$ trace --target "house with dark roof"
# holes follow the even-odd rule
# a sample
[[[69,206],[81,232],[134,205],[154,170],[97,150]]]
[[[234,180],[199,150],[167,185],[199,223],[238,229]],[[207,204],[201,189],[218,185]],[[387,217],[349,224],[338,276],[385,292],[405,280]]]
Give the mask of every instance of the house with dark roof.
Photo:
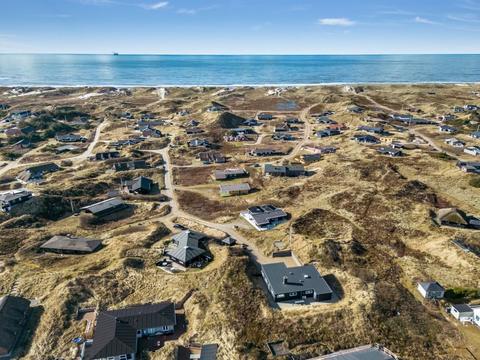
[[[339,135],[341,135],[341,131],[338,129],[325,129],[323,130],[317,131],[315,135],[319,138],[329,137]]]
[[[214,172],[214,176],[215,180],[227,180],[244,177],[248,177],[248,173],[245,169],[239,168],[234,168],[232,169],[215,170]]]
[[[329,117],[330,116],[321,115],[323,116],[319,116],[316,120],[317,123],[322,124],[336,124],[337,122]]]
[[[14,206],[20,203],[27,201],[32,198],[33,195],[32,192],[22,189],[20,190],[16,190],[8,191],[0,193],[0,211],[9,212],[12,208]]]
[[[455,304],[451,306],[450,311],[453,316],[459,321],[463,323],[468,322],[473,322],[474,310],[467,304]]]
[[[218,344],[206,344],[201,346],[200,356],[199,360],[217,360]]]
[[[193,139],[193,140],[187,142],[188,147],[196,148],[199,147],[207,147],[205,148],[211,147],[211,145],[209,141],[205,139]]]
[[[54,163],[44,163],[46,164],[36,165],[25,169],[17,175],[17,180],[24,183],[38,183],[44,180],[44,174],[52,173],[60,170],[60,167]]]
[[[127,171],[142,169],[147,169],[149,166],[145,160],[133,160],[135,161],[122,162],[118,162],[114,164],[113,163],[113,168],[116,172]]]
[[[63,135],[57,134],[55,137],[56,140],[60,142],[70,143],[71,142],[85,142],[87,139],[85,137],[75,134],[65,134]]]
[[[145,140],[145,138],[141,137],[134,137],[132,138],[119,140],[114,142],[109,143],[110,148],[111,147],[120,148],[127,146],[135,145]]]
[[[304,166],[300,164],[296,164],[284,166],[278,166],[270,164],[264,164],[264,174],[267,175],[277,177],[293,177],[304,176],[306,173]]]
[[[381,147],[377,149],[377,152],[383,155],[386,155],[392,157],[399,157],[403,156],[403,152],[401,150],[393,148],[394,147]]]
[[[0,360],[9,360],[13,354],[14,350],[20,339],[25,329],[26,323],[27,323],[30,311],[30,301],[21,297],[7,295],[0,298]]]
[[[352,105],[347,107],[348,112],[359,114],[363,113],[364,111],[365,110],[361,107],[356,105]]]
[[[226,157],[222,154],[218,152],[214,151],[208,151],[206,152],[200,152],[198,155],[199,160],[204,164],[225,163],[226,161]]]
[[[272,114],[264,113],[259,113],[261,114],[258,114],[257,118],[259,118],[257,119],[261,121],[265,121],[272,120],[273,119],[273,115]]]
[[[457,129],[454,127],[446,125],[442,125],[438,127],[439,132],[448,133],[452,134],[457,132]]]
[[[358,135],[354,135],[352,139],[358,143],[363,144],[376,144],[380,143],[380,140],[374,136],[369,134],[365,135],[357,134]]]
[[[207,254],[205,247],[208,237],[204,234],[191,230],[186,230],[173,236],[172,239],[172,245],[166,249],[166,255],[173,261],[183,266],[188,267],[202,258]]]
[[[249,183],[240,183],[236,184],[224,184],[220,185],[220,195],[223,197],[235,196],[246,195],[251,191],[251,188]]]
[[[444,296],[445,290],[438,282],[434,281],[430,281],[428,282],[419,282],[417,285],[417,289],[424,298],[429,299],[442,299]]]
[[[139,305],[117,310],[102,311],[98,314],[92,343],[87,341],[82,348],[81,357],[82,360],[103,360],[107,359],[120,360],[135,360],[138,350],[138,341],[140,338],[163,334],[169,334],[175,331],[176,322],[175,305],[170,302],[161,302],[163,303]]]
[[[288,216],[289,215],[282,210],[272,205],[261,205],[259,206],[254,206],[247,209],[247,210],[240,213],[240,216],[250,223],[253,227],[259,231],[263,231],[272,229],[281,223],[287,220]]]
[[[480,229],[480,219],[473,216],[467,214],[461,210],[456,208],[444,208],[437,211],[436,221],[439,225],[452,227],[463,228]]]
[[[137,130],[142,134],[143,137],[150,137],[159,138],[163,136],[161,130],[157,129],[154,127],[150,125],[146,125],[148,126],[141,127]]]
[[[196,135],[200,134],[204,132],[205,131],[197,127],[193,127],[186,129],[186,131],[185,131],[187,135]]]
[[[269,148],[259,149],[261,148],[254,148],[256,149],[252,149],[249,154],[252,156],[261,157],[265,156],[269,156],[282,155],[283,153],[277,150]]]
[[[94,158],[93,159],[97,161],[109,160],[110,159],[118,158],[120,157],[120,153],[117,151],[112,151],[108,152],[103,152],[95,154]]]
[[[380,134],[380,135],[385,133],[385,131],[383,127],[379,127],[363,126],[359,126],[357,129],[357,130],[374,134]]]
[[[261,273],[269,291],[275,301],[279,302],[291,300],[299,300],[307,298],[311,298],[317,301],[327,301],[332,299],[333,291],[324,279],[313,265],[307,265],[287,268],[284,263],[275,263],[271,264],[263,264],[261,268]]]
[[[457,162],[456,166],[462,170],[463,172],[470,173],[480,174],[480,162],[466,162],[460,161],[458,162]]]
[[[306,154],[302,155],[302,162],[305,164],[309,164],[320,161],[321,159],[321,155],[320,153],[317,153],[313,154]]]
[[[88,254],[92,253],[98,250],[102,245],[101,241],[97,240],[80,237],[56,235],[40,246],[40,249],[46,252],[52,252],[60,254],[75,254],[79,255]]]
[[[106,200],[86,206],[81,208],[80,211],[91,214],[98,218],[104,217],[123,210],[128,208],[128,204],[126,204],[119,198],[111,198]]]
[[[122,180],[122,189],[124,192],[138,194],[148,194],[151,192],[154,185],[154,181],[152,179],[142,176],[141,176],[131,180]]]
[[[471,133],[470,136],[475,139],[480,139],[480,131],[475,131]]]
[[[272,135],[272,139],[278,141],[291,141],[295,140],[295,137],[293,135],[286,133],[279,133],[281,134],[276,134]]]

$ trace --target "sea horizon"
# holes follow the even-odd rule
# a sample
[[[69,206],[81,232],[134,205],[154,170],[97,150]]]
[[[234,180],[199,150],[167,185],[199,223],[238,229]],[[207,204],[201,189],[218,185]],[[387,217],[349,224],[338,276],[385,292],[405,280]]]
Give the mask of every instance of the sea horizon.
[[[149,54],[67,54],[15,54],[0,54],[0,86],[9,87],[21,86],[38,87],[188,87],[196,86],[215,87],[231,87],[250,86],[261,87],[284,86],[320,86],[372,84],[476,84],[480,82],[480,54],[422,54],[310,55],[187,55],[165,54],[161,55]]]

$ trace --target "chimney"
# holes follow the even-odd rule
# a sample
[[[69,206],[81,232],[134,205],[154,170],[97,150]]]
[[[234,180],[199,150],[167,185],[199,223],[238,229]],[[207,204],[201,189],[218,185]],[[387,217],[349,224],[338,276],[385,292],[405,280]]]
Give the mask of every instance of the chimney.
[[[283,276],[283,284],[287,284],[288,282],[288,277],[287,276]]]

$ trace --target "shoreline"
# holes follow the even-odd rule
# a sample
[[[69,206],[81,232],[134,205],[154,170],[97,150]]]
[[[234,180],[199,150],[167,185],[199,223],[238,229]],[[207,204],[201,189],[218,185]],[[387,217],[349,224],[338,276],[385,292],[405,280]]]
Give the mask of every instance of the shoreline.
[[[11,89],[24,87],[37,89],[49,87],[54,88],[117,88],[121,89],[136,88],[191,88],[195,87],[218,88],[239,88],[246,87],[261,88],[284,87],[317,87],[340,86],[393,86],[397,85],[402,86],[409,85],[418,86],[422,85],[471,86],[480,85],[480,81],[472,82],[457,82],[435,81],[431,81],[429,82],[342,82],[320,83],[303,83],[299,84],[291,83],[278,83],[256,84],[165,84],[149,84],[135,85],[101,84],[76,84],[72,85],[44,84],[38,85],[22,84],[18,85],[10,84],[0,84],[0,88],[7,88]]]

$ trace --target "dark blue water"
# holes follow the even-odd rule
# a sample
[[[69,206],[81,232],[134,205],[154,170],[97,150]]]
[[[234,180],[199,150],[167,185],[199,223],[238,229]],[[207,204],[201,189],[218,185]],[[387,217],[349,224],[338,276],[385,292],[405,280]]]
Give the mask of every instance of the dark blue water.
[[[192,56],[170,55],[19,55],[0,55],[0,85],[112,85],[121,86],[198,85],[245,85],[355,83],[379,83],[480,82],[480,55],[384,55],[354,56]]]

